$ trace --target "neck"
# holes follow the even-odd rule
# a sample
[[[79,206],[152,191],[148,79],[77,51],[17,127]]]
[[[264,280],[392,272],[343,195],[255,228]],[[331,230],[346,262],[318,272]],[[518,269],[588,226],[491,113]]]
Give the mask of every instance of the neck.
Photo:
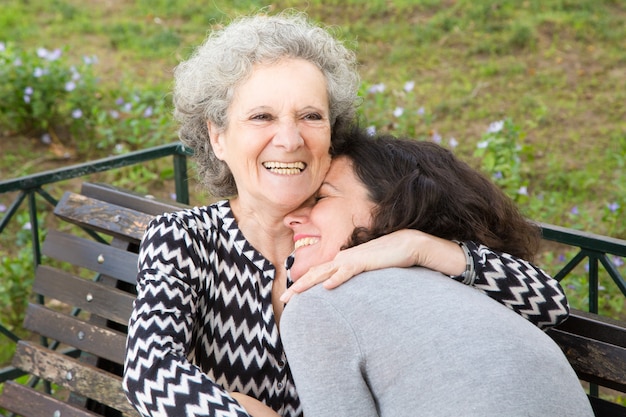
[[[241,203],[240,198],[235,198],[230,201],[231,208],[238,224],[239,228],[250,244],[257,250],[278,269],[282,269],[284,261],[293,250],[294,245],[292,231],[283,224],[284,214],[272,215],[266,211],[252,209]]]

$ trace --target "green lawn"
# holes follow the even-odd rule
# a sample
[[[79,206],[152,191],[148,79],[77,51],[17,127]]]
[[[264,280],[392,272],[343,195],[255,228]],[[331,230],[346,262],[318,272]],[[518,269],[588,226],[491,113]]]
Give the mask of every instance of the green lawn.
[[[306,11],[310,17],[327,25],[357,53],[361,66],[363,103],[360,108],[363,123],[376,129],[426,140],[438,140],[498,182],[516,200],[526,215],[540,221],[626,239],[626,15],[626,3],[622,0],[394,0],[311,0],[307,1],[281,0],[271,3],[250,0],[178,1],[157,0],[119,1],[37,0],[3,3],[0,18],[0,55],[10,52],[38,68],[37,48],[61,49],[55,80],[40,85],[30,74],[18,74],[13,61],[0,62],[18,81],[0,83],[0,177],[4,179],[177,140],[170,114],[169,94],[173,67],[204,39],[207,32],[236,16],[264,9],[269,14],[288,8]],[[171,183],[157,165],[109,178],[115,184],[143,190],[167,190]],[[60,81],[72,74],[71,66],[80,67],[89,81],[81,95],[71,95]],[[35,97],[55,99],[58,115],[44,109],[35,118],[24,96]],[[563,265],[559,253],[547,251],[540,262],[549,271]],[[485,137],[491,123],[506,120],[506,130]],[[201,203],[206,197],[198,192],[193,203]],[[8,197],[0,195],[0,206],[9,204]]]

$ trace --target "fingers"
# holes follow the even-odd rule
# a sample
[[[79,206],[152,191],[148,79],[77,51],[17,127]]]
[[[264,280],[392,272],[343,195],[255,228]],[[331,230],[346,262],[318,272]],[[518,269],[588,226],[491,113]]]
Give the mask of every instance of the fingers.
[[[287,289],[280,298],[281,302],[287,303],[293,294],[303,292],[321,282],[325,281],[333,275],[336,271],[336,267],[333,262],[329,262],[311,268],[308,272],[303,275]]]
[[[287,304],[295,292],[290,289],[288,289],[281,295],[280,300],[282,303]]]
[[[322,285],[327,289],[333,289],[341,285],[362,271],[356,269],[352,266],[345,266],[337,268],[337,269],[332,276],[325,280]]]

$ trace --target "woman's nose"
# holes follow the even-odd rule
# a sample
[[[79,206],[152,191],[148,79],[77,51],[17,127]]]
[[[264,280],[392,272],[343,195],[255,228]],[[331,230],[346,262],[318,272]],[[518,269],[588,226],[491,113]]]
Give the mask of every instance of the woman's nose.
[[[284,223],[287,227],[294,228],[300,225],[307,223],[309,218],[310,212],[314,204],[314,198],[310,198],[302,204],[299,208],[286,215],[284,219]]]
[[[281,123],[279,128],[275,135],[274,139],[274,143],[278,146],[285,148],[285,151],[292,152],[298,149],[304,142],[299,130],[297,123],[293,120],[286,120]]]

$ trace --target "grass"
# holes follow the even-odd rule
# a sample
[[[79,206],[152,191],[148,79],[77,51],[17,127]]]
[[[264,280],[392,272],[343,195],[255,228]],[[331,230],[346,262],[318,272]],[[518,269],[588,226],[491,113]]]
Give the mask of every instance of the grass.
[[[0,177],[9,178],[175,140],[175,129],[168,114],[172,68],[203,40],[207,32],[233,17],[263,9],[270,14],[289,7],[305,11],[314,19],[328,25],[357,52],[363,81],[361,115],[366,124],[380,130],[430,140],[439,140],[477,168],[484,169],[484,160],[476,152],[490,123],[508,118],[521,133],[511,149],[497,149],[493,152],[515,151],[521,160],[513,183],[525,188],[526,194],[508,190],[528,216],[535,220],[626,239],[626,24],[626,4],[620,0],[394,0],[280,0],[270,3],[249,0],[121,1],[40,0],[5,4],[0,19],[0,42],[11,41],[20,49],[64,47],[67,58],[79,61],[83,55],[97,56],[98,104],[93,113],[97,130],[80,137],[65,136],[64,149],[71,149],[69,160],[52,145],[41,143],[41,132],[18,133],[0,124]],[[173,188],[166,178],[145,171],[111,178],[119,185],[164,190]],[[134,105],[134,112],[113,121],[110,116],[120,98]],[[540,260],[548,271],[563,265],[558,253],[546,252]],[[147,120],[140,115],[149,107],[159,114]],[[202,203],[206,197],[197,193],[194,203]]]

